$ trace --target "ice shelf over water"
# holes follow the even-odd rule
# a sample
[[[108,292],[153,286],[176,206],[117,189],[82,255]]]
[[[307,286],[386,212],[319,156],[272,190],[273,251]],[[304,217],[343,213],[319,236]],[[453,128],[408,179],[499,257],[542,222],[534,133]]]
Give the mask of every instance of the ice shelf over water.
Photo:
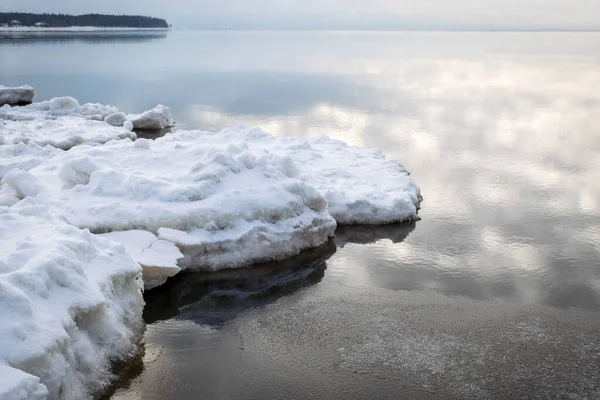
[[[308,139],[292,138],[276,138],[258,129],[248,130],[242,127],[235,129],[226,129],[218,134],[221,140],[247,143],[249,150],[256,154],[270,153],[288,161],[288,173],[313,187],[327,199],[329,212],[339,224],[385,224],[418,219],[418,210],[421,199],[419,187],[414,183],[401,163],[391,160],[387,160],[381,150],[352,147],[340,141],[322,137]],[[201,139],[212,133],[196,132]]]
[[[386,159],[380,151],[353,147],[325,137],[308,139],[276,138],[261,130],[239,127],[218,132],[177,131],[155,140],[137,139],[132,128],[160,129],[174,124],[169,108],[160,106],[139,115],[128,115],[110,106],[80,103],[70,96],[19,107],[0,107],[0,319],[0,399],[33,398],[84,398],[107,382],[109,361],[125,358],[134,350],[142,319],[141,271],[146,289],[157,287],[183,269],[217,270],[285,258],[324,244],[333,236],[337,224],[383,224],[418,219],[420,191],[400,163]]]
[[[143,277],[145,289],[151,289],[164,283],[168,278],[177,274],[182,269],[177,266],[177,261],[183,257],[183,255],[174,243],[159,239],[153,234],[147,231],[139,230],[132,230],[128,231],[120,231],[107,233],[97,235],[119,243],[124,244],[128,253],[143,267]]]
[[[128,255],[123,246],[76,228],[54,218],[31,198],[9,207],[0,207],[0,320],[0,399],[88,398],[90,391],[98,390],[107,383],[109,362],[130,356],[135,351],[142,327],[141,315],[144,304],[141,291],[140,266]]]
[[[113,141],[101,146],[78,146],[56,156],[28,172],[14,169],[5,174],[0,194],[16,201],[30,195],[49,208],[51,213],[77,227],[86,228],[98,233],[138,229],[157,233],[160,238],[176,243],[186,256],[179,264],[184,268],[216,269],[288,257],[306,248],[317,247],[332,237],[336,224],[327,211],[327,202],[316,190],[290,175],[291,159],[268,153],[254,155],[245,143],[216,135],[183,132],[152,141],[147,139]]]

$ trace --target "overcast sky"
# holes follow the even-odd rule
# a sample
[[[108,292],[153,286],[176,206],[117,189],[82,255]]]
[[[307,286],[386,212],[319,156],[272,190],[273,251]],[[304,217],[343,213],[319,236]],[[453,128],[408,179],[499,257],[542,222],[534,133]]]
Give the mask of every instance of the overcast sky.
[[[149,15],[165,18],[176,27],[191,28],[308,28],[435,29],[600,29],[600,0],[165,0],[0,0],[0,11],[84,13],[134,14]]]

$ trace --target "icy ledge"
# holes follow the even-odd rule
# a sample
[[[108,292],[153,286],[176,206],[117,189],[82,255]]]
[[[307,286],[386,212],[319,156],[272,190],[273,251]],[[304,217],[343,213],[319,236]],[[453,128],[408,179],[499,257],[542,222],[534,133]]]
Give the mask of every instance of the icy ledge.
[[[0,207],[0,240],[2,244],[0,251],[0,352],[0,399],[26,399],[89,398],[91,392],[101,389],[110,377],[108,368],[111,361],[126,358],[135,351],[142,329],[143,300],[141,290],[140,267],[126,252],[123,246],[68,225],[54,218],[31,198],[9,207]]]
[[[152,232],[143,239],[140,232],[112,234],[111,238],[125,244],[145,268],[148,283],[153,287],[177,271],[173,267],[211,270],[234,267],[289,257],[305,249],[320,246],[333,236],[337,221],[346,224],[381,224],[418,219],[419,190],[400,163],[388,160],[377,150],[355,148],[329,138],[303,139],[276,138],[260,130],[239,128],[218,133],[195,131],[179,131],[153,141],[143,139],[114,141],[98,147],[78,146],[60,154],[27,172],[16,168],[8,172],[0,184],[0,203],[12,204],[27,197],[33,197],[48,208],[52,214],[79,228],[87,228],[97,233],[138,230]],[[158,239],[174,243],[185,256],[179,261],[173,251],[164,268],[139,259],[142,251],[151,251],[152,241]]]
[[[0,85],[0,106],[6,105],[12,105],[27,104],[32,103],[35,96],[35,92],[32,87],[27,85],[18,87],[7,87]]]
[[[146,139],[113,141],[97,147],[79,146],[57,155],[28,172],[18,169],[11,169],[0,182],[0,203],[11,204],[31,196],[49,209],[52,214],[79,228],[87,228],[96,233],[136,230],[148,231],[176,244],[185,257],[177,263],[180,268],[209,269],[228,268],[290,257],[307,248],[318,247],[332,237],[336,226],[335,220],[328,213],[326,200],[314,189],[293,176],[294,167],[292,159],[267,152],[253,153],[243,140],[232,141],[229,137],[213,134],[184,133],[151,140]],[[141,248],[134,235],[119,238],[128,248]]]

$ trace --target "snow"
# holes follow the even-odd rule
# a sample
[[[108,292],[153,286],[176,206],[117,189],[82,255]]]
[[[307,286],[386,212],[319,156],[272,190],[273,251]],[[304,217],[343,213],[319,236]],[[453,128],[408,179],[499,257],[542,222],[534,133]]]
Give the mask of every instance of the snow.
[[[45,385],[40,384],[40,379],[21,370],[4,365],[0,365],[0,399],[9,400],[46,400],[49,393]]]
[[[18,87],[7,87],[0,85],[0,106],[7,104],[10,105],[16,105],[20,103],[29,103],[33,102],[35,95],[34,89],[30,86],[25,85]]]
[[[183,269],[219,270],[286,258],[326,243],[334,234],[337,224],[381,224],[417,220],[421,192],[400,162],[388,160],[380,150],[358,148],[324,137],[307,139],[274,137],[259,129],[233,128],[218,133],[180,130],[155,140],[137,139],[133,129],[161,129],[174,125],[170,109],[161,105],[139,115],[127,115],[114,107],[91,103],[82,105],[69,96],[20,107],[0,106],[0,298],[0,399],[86,398],[109,381],[108,363],[130,356],[138,341],[143,303],[141,288],[155,288]]]
[[[82,145],[60,154],[28,172],[14,169],[5,175],[0,193],[8,204],[30,195],[48,207],[51,213],[73,225],[99,233],[139,229],[158,234],[160,239],[173,241],[186,255],[178,264],[180,268],[215,269],[233,267],[288,257],[308,248],[317,247],[332,237],[336,224],[327,211],[327,202],[316,190],[290,175],[289,159],[269,153],[253,154],[243,141],[232,142],[231,138],[215,134],[202,134],[182,132],[151,141],[143,139],[133,142],[127,140],[113,141],[97,147]]]
[[[401,163],[393,160],[388,160],[380,150],[351,147],[340,141],[324,137],[312,138],[307,140],[298,138],[276,138],[259,129],[248,130],[243,127],[221,131],[218,135],[228,142],[244,141],[255,154],[269,152],[288,162],[289,173],[316,189],[327,199],[329,212],[339,224],[386,224],[420,219],[417,213],[421,199],[420,190]],[[197,131],[198,139],[203,141],[205,136],[211,134]]]
[[[150,232],[141,230],[131,230],[106,233],[98,235],[100,236],[125,245],[127,252],[143,267],[143,278],[145,289],[151,289],[161,285],[170,277],[175,275],[181,270],[177,265],[177,260],[183,258],[183,255],[177,247],[171,242],[158,239],[155,235]]]
[[[158,105],[154,108],[139,114],[126,114],[112,106],[95,103],[88,103],[81,105],[78,100],[71,97],[60,97],[49,100],[35,103],[20,107],[11,107],[7,105],[0,107],[0,120],[17,121],[55,120],[62,117],[82,118],[97,121],[103,121],[114,127],[125,127],[129,132],[133,129],[158,130],[170,127],[175,125],[170,108],[163,105]],[[75,124],[70,127],[75,129]]]
[[[141,334],[143,301],[141,290],[140,267],[126,252],[124,246],[96,236],[85,230],[80,230],[51,216],[45,208],[29,198],[9,207],[0,207],[0,298],[0,394],[1,399],[58,399],[88,398],[91,391],[101,389],[110,379],[109,366],[111,361],[130,357],[135,350]]]
[[[63,151],[50,145],[41,146],[33,142],[26,144],[22,142],[15,144],[2,144],[2,136],[0,136],[0,178],[2,178],[6,173],[12,169],[17,168],[24,170],[28,170],[39,165]],[[2,131],[1,124],[0,126],[0,134]]]
[[[0,119],[15,120],[27,120],[57,118],[63,116],[76,116],[94,120],[102,121],[106,117],[119,111],[117,108],[110,106],[94,103],[87,103],[81,106],[78,100],[71,97],[59,97],[49,100],[35,103],[20,107],[11,107],[5,106],[0,109]]]
[[[153,109],[136,116],[134,115],[129,117],[135,129],[158,130],[174,126],[175,122],[173,119],[170,108],[163,105],[158,105]]]
[[[125,121],[127,120],[127,116],[125,113],[121,112],[117,112],[106,117],[104,119],[105,122],[113,126],[119,127],[124,126]]]
[[[14,121],[8,120],[0,123],[0,143],[9,144],[35,144],[42,147],[49,145],[56,148],[66,150],[81,144],[102,144],[112,140],[129,138],[135,140],[136,134],[123,127],[114,127],[102,121],[90,120],[72,116],[65,116],[55,119],[37,119],[29,121]]]
[[[213,269],[232,267],[292,256],[304,249],[319,246],[332,236],[336,223],[347,224],[383,224],[418,219],[420,191],[400,163],[386,159],[381,151],[347,146],[342,142],[323,137],[314,139],[276,138],[260,130],[240,127],[216,133],[197,131],[179,131],[153,141],[144,139],[113,141],[100,147],[78,146],[54,157],[27,172],[15,169],[5,175],[0,193],[3,204],[9,204],[31,195],[49,207],[53,214],[75,226],[101,233],[114,231],[145,230],[177,245],[186,256],[177,264],[182,268]]]

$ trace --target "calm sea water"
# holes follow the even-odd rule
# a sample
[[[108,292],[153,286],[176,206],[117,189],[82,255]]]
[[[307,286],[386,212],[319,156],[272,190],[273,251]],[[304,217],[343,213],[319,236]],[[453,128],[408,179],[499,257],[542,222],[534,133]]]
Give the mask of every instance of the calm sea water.
[[[157,292],[147,294],[145,352],[114,397],[120,399],[206,398],[210,399],[375,398],[600,398],[600,82],[600,33],[294,32],[198,32],[174,31],[168,33],[0,35],[0,85],[34,85],[38,101],[69,94],[83,102],[109,103],[129,112],[138,112],[160,103],[171,106],[180,127],[215,130],[236,124],[261,127],[278,136],[327,135],[358,146],[381,148],[389,157],[401,159],[423,191],[422,220],[416,224],[380,227],[344,227],[331,244],[289,261],[236,271],[186,275]]]

